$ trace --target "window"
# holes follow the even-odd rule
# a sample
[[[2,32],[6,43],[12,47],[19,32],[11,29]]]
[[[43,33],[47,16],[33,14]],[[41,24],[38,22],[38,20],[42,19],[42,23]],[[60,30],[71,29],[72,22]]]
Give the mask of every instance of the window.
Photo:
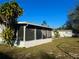
[[[49,30],[47,30],[47,38],[51,38],[52,36],[51,31]]]
[[[43,39],[47,38],[47,31],[46,30],[42,30]]]
[[[18,39],[22,41],[23,41],[23,30],[24,26],[19,26],[18,31]]]
[[[26,41],[34,40],[34,29],[32,28],[26,28],[25,34],[26,36],[25,37]]]
[[[41,39],[42,37],[42,33],[41,29],[36,29],[36,39]]]

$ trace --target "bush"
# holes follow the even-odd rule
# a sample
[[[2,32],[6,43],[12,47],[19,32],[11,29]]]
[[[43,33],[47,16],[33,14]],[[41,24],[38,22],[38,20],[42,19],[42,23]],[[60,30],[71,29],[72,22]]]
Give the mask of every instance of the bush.
[[[14,34],[13,30],[10,28],[7,27],[3,30],[2,35],[4,42],[10,45],[12,45],[12,41]]]
[[[58,38],[60,36],[58,31],[56,29],[54,32],[56,38]]]

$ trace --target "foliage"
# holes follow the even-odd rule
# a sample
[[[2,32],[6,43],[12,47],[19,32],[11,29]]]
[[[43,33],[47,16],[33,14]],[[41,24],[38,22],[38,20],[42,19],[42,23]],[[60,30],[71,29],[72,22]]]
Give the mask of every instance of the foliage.
[[[2,36],[4,40],[6,43],[11,45],[12,44],[12,40],[14,35],[13,30],[9,27],[8,29],[7,27],[3,30],[2,35]]]
[[[41,25],[49,27],[48,26],[46,21],[43,21]]]
[[[65,29],[72,29],[72,26],[70,21],[68,20],[65,24]]]
[[[2,5],[1,6],[0,10],[0,14],[4,15],[5,17],[9,19],[9,18],[14,17],[16,18],[22,14],[22,10],[16,2],[11,2],[13,3],[6,3]]]
[[[70,12],[68,16],[69,16],[69,20],[71,23],[73,29],[79,30],[79,6],[75,6],[77,7],[71,12]]]
[[[56,29],[54,32],[56,38],[58,38],[59,37],[59,33]]]
[[[13,33],[16,33],[16,29],[17,19],[21,14],[22,16],[23,11],[21,7],[19,6],[17,2],[9,2],[11,3],[8,2],[3,4],[0,6],[0,23],[3,23],[6,27],[6,28],[2,33],[2,35],[5,40],[8,44],[12,44],[11,43],[12,38],[16,35]]]
[[[17,18],[23,13],[22,7],[21,9],[20,6],[15,2],[11,2],[9,3],[5,3],[0,6],[0,14],[6,19],[1,19],[0,18],[0,22],[2,20],[4,23],[5,21],[7,25],[8,23],[8,27],[9,25],[10,27],[14,25],[12,24],[14,24],[17,22]]]
[[[68,30],[72,29],[72,26],[70,21],[68,19],[65,24],[58,28],[56,29],[59,30]]]

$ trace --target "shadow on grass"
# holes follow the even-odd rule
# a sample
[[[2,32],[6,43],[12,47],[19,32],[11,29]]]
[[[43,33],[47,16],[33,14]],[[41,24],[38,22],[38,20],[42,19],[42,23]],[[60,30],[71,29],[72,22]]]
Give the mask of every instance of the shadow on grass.
[[[23,59],[57,59],[54,57],[56,56],[52,54],[52,55],[49,54],[45,52],[40,52],[39,54],[35,55],[30,55],[30,56]]]
[[[17,54],[19,55],[14,57],[16,58],[12,58],[12,56],[8,56],[10,55],[4,53],[0,53],[0,59],[57,59],[54,57],[56,56],[52,54],[52,55],[49,54],[45,52],[40,52],[39,54],[35,55],[34,56],[30,54],[30,55],[27,56],[23,54],[21,55]]]
[[[56,59],[54,54],[49,54],[45,52],[42,52],[40,56],[41,56],[41,59]]]
[[[0,59],[13,59],[11,57],[5,54],[0,52]]]

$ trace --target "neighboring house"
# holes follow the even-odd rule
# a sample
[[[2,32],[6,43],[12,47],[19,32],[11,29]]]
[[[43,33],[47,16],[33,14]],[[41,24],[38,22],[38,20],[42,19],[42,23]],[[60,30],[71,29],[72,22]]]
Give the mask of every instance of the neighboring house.
[[[42,26],[38,25],[25,22],[18,22],[17,27],[18,27],[17,30],[18,28],[16,35],[16,39],[14,45],[20,47],[27,47],[25,48],[31,47],[42,44],[49,42],[53,41],[52,40],[52,28]]]
[[[55,38],[55,34],[53,29],[52,32],[52,38]]]
[[[72,30],[58,30],[60,38],[61,37],[72,37],[73,35],[73,34]]]

